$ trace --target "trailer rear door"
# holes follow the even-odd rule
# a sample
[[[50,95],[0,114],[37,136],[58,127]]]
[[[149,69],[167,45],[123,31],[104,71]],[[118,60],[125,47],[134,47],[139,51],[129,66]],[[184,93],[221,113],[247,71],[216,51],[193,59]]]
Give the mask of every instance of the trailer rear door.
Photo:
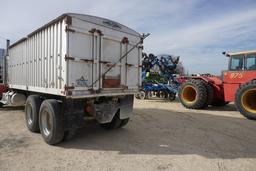
[[[139,35],[134,35],[124,32],[111,29],[103,26],[90,23],[79,23],[79,20],[73,19],[72,24],[69,28],[68,37],[68,52],[66,57],[68,66],[68,85],[74,87],[74,90],[81,91],[82,95],[84,90],[97,90],[108,91],[113,93],[117,90],[126,90],[137,89],[140,84],[140,75],[141,73],[140,68],[141,54],[142,56],[141,48],[137,47],[133,50],[120,61],[118,60],[137,43],[141,40]],[[104,74],[110,67],[114,67],[110,71]],[[116,62],[117,64],[113,66]]]

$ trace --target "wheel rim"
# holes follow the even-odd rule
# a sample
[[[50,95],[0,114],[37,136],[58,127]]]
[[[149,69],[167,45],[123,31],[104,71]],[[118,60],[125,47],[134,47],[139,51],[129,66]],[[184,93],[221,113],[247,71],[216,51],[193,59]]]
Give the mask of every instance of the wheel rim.
[[[192,86],[185,86],[182,91],[182,98],[185,103],[194,103],[196,100],[197,94],[196,89]]]
[[[252,114],[256,114],[256,89],[250,89],[252,90],[248,90],[243,93],[241,99],[242,104],[243,108],[249,112],[254,113]]]
[[[27,105],[26,112],[26,116],[28,125],[32,125],[34,119],[31,105]]]
[[[142,91],[140,93],[140,99],[143,99],[141,100],[145,99],[145,93],[146,92]]]
[[[42,122],[41,120],[42,124],[42,128],[44,135],[49,136],[52,131],[52,125],[53,125],[52,121],[52,117],[48,111],[44,110],[42,113]]]
[[[175,94],[174,93],[170,93],[169,95],[169,99],[172,100],[176,99],[175,98]]]

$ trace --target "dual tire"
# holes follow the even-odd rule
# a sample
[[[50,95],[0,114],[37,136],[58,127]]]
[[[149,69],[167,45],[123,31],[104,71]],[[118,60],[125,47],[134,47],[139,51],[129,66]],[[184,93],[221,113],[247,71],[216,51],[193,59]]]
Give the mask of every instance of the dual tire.
[[[64,136],[64,130],[63,119],[61,113],[61,107],[60,103],[56,100],[52,99],[48,99],[43,101],[38,95],[30,95],[27,99],[25,107],[25,114],[26,124],[28,128],[31,132],[41,132],[42,136],[46,143],[53,145],[58,143],[62,141]]]
[[[207,106],[210,101],[208,97],[210,97],[208,94],[210,93],[210,89],[207,88],[206,84],[203,80],[197,79],[191,79],[182,84],[179,89],[179,97],[180,101],[184,107],[191,109],[201,109]]]
[[[64,117],[61,112],[61,103],[54,99],[48,99],[43,101],[38,95],[30,95],[27,99],[25,107],[25,112],[26,124],[28,128],[31,132],[40,132],[43,138],[46,143],[52,145],[60,143],[63,140],[67,140],[72,138],[75,134],[76,133],[76,129],[66,130],[64,128]],[[101,126],[107,129],[115,129],[123,127],[129,122],[129,118],[125,119],[120,119],[120,111],[118,111],[110,123],[101,124]]]

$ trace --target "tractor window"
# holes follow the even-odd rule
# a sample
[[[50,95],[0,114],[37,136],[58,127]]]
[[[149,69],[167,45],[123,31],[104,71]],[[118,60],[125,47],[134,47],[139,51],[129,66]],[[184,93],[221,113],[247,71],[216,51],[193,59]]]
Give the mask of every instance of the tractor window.
[[[230,70],[234,70],[232,71],[237,70],[242,70],[244,65],[243,66],[244,60],[244,55],[235,55],[237,56],[233,56],[231,57],[230,66]]]
[[[247,55],[246,62],[246,69],[249,70],[256,70],[256,54],[249,54],[251,55]]]

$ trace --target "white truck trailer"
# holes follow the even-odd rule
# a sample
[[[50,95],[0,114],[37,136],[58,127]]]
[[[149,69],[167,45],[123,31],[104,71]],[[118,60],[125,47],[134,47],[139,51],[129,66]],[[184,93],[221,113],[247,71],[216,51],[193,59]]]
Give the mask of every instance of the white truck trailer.
[[[127,124],[133,112],[133,105],[134,93],[138,92],[141,81],[141,63],[143,38],[147,37],[123,25],[110,20],[98,17],[80,14],[67,13],[53,20],[10,46],[7,58],[7,78],[8,92],[4,93],[1,102],[4,105],[20,106],[25,105],[26,124],[29,130],[33,132],[38,132],[40,131],[46,143],[51,144],[57,144],[74,133],[84,119],[94,119],[103,127],[109,129],[120,128]]]

